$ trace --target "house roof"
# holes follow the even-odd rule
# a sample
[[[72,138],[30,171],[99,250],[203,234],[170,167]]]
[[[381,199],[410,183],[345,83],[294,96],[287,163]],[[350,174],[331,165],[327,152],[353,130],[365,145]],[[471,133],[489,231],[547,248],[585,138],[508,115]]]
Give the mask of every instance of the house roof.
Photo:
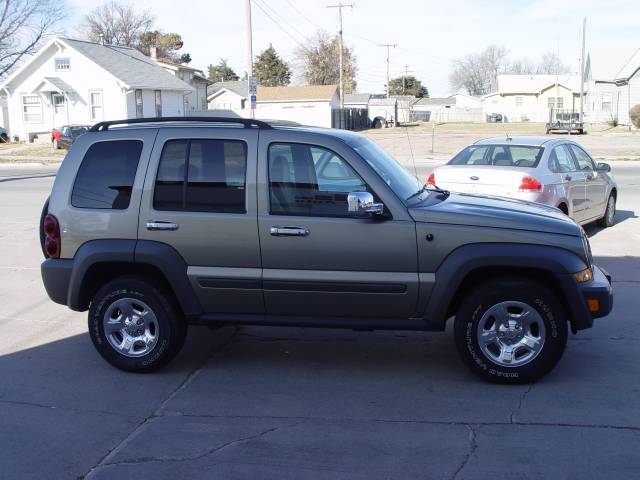
[[[366,93],[352,93],[350,94],[345,94],[344,99],[344,104],[367,104],[372,94]]]
[[[579,92],[579,77],[573,74],[553,75],[533,75],[503,74],[498,76],[498,87],[497,92],[501,94],[538,94],[547,88],[557,83],[575,92]]]
[[[591,51],[587,58],[586,73],[587,79],[598,81],[606,81],[613,82],[617,80],[625,80],[631,77],[640,67],[640,48],[635,48],[602,49]]]
[[[231,81],[217,82],[207,87],[207,96],[213,95],[225,89],[234,93],[235,93],[243,98],[246,98],[248,94],[248,83],[244,79],[239,81]]]
[[[64,93],[73,93],[75,90],[69,85],[61,79],[57,77],[44,77],[43,82],[49,85],[52,89],[48,91]],[[39,90],[43,91],[47,91],[45,85]]]
[[[134,48],[100,44],[85,41],[63,38],[58,39],[75,49],[120,80],[130,88],[191,91],[192,87],[168,72],[154,61]]]
[[[257,98],[259,102],[277,102],[300,101],[330,101],[337,90],[337,85],[305,85],[301,86],[266,87],[258,86]]]
[[[456,105],[456,98],[450,97],[444,98],[422,98],[413,104],[416,105],[420,105],[439,106]]]
[[[371,105],[380,106],[394,106],[398,104],[397,99],[393,97],[389,98],[373,98],[373,96],[370,100],[369,104]]]

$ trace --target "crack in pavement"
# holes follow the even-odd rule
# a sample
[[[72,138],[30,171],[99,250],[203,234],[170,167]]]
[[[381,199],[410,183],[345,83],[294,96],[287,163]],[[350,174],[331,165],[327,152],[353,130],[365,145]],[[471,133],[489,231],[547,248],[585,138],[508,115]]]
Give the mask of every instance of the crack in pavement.
[[[511,412],[510,417],[510,423],[514,423],[514,417],[517,412],[519,412],[526,397],[531,391],[533,387],[533,383],[531,383],[527,388],[521,395],[519,398],[518,404],[516,408]]]
[[[200,366],[193,370],[160,404],[151,414],[146,417],[117,445],[106,453],[97,464],[92,467],[89,471],[79,478],[87,479],[91,478],[96,471],[109,462],[136,437],[144,428],[144,427],[155,419],[163,416],[161,412],[165,405],[175,397],[180,392],[186,388],[203,370],[214,356],[220,352],[228,345],[229,345],[238,333],[238,329],[235,329],[229,338],[212,350]]]
[[[478,444],[476,440],[476,431],[471,424],[466,424],[466,426],[469,430],[469,450],[463,459],[461,465],[457,468],[452,477],[452,480],[457,479],[459,475],[462,471],[467,465],[475,452],[477,450]]]
[[[45,404],[35,402],[21,401],[2,398],[0,395],[0,404],[32,407],[50,410],[58,410],[62,412],[67,412],[85,414],[94,414],[114,416],[121,418],[124,416],[119,412],[113,412],[102,410],[98,410],[78,408]],[[123,415],[130,419],[135,417],[132,415]]]

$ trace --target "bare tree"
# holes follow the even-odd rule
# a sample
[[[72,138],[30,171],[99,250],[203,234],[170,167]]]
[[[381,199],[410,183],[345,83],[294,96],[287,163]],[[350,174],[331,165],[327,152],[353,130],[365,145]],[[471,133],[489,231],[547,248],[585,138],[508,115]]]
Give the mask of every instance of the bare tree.
[[[456,60],[454,68],[449,77],[450,86],[455,90],[464,89],[471,95],[484,95],[490,93],[497,83],[497,76],[505,69],[507,52],[505,48],[493,45],[486,48],[483,52],[470,54],[463,58]]]
[[[546,52],[542,54],[540,63],[538,66],[536,73],[541,74],[564,74],[570,72],[570,67],[562,62],[558,55],[552,52]]]
[[[54,33],[56,25],[64,16],[65,10],[62,2],[55,0],[0,0],[0,78],[11,72],[24,57],[35,53],[45,38]]]
[[[535,74],[538,68],[533,61],[528,58],[521,58],[513,61],[509,63],[505,70],[505,73],[514,74]]]
[[[150,9],[140,11],[136,11],[131,5],[112,1],[98,7],[85,16],[81,29],[82,33],[89,41],[98,42],[104,40],[107,44],[136,47],[141,36],[150,30],[155,19]]]
[[[311,85],[331,85],[339,83],[340,70],[339,65],[339,41],[337,36],[330,37],[326,32],[318,31],[315,37],[308,40],[306,46],[298,48],[295,53],[299,73],[306,82]],[[343,57],[343,75],[345,92],[350,93],[356,90],[357,59],[350,48],[344,46]]]

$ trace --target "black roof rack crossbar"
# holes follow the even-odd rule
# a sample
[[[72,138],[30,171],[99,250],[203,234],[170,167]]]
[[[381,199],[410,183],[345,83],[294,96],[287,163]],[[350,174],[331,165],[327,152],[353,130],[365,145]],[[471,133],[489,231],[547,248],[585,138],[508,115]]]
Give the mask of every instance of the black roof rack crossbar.
[[[232,117],[218,117],[196,116],[187,116],[179,117],[158,117],[140,118],[105,121],[97,123],[91,127],[90,132],[96,132],[108,130],[110,126],[119,125],[154,123],[185,122],[210,123],[242,124],[246,128],[255,127],[263,129],[272,129],[272,126],[265,122],[260,120]]]

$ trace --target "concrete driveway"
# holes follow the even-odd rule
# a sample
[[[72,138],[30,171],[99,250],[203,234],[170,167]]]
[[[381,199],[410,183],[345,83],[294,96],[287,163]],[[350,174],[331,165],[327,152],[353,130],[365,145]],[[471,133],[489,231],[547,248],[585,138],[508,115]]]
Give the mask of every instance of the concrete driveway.
[[[126,374],[107,365],[94,350],[86,330],[86,315],[49,302],[38,275],[41,260],[36,229],[41,206],[48,193],[53,179],[0,168],[0,184],[0,374],[0,478],[331,478],[393,479],[582,478],[636,478],[640,469],[640,331],[638,327],[640,268],[640,162],[614,162],[613,169],[620,186],[618,224],[609,230],[587,229],[598,261],[613,274],[616,299],[613,313],[590,330],[571,337],[563,360],[551,374],[534,385],[509,387],[485,384],[468,372],[456,355],[451,333],[361,332],[288,328],[192,329],[182,354],[166,369],[153,375]],[[430,166],[423,165],[419,174],[428,174]]]

